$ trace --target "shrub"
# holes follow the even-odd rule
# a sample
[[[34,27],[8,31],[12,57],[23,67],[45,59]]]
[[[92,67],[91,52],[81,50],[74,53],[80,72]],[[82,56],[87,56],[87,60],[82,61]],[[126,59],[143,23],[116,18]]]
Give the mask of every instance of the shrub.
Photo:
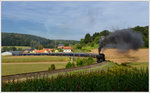
[[[70,62],[69,61],[66,65],[66,68],[70,68],[75,67],[75,64]]]
[[[82,66],[83,64],[83,60],[81,59],[77,59],[76,64],[78,66]]]
[[[93,63],[94,61],[92,57],[87,58],[89,59],[85,58],[81,59],[78,58],[76,61],[76,65],[79,66],[88,65]]]
[[[87,64],[91,64],[95,62],[94,61],[92,57],[89,57],[87,60]]]
[[[51,65],[48,69],[48,71],[55,70],[55,66],[56,65],[52,64]]]

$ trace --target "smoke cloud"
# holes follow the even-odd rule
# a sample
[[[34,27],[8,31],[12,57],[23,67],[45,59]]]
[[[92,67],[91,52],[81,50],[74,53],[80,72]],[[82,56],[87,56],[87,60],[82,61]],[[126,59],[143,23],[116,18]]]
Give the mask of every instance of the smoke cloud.
[[[121,30],[118,30],[114,32],[113,32],[107,36],[102,39],[102,38],[100,39],[99,46],[99,54],[102,48],[116,48],[122,51],[128,51],[130,49],[136,50],[141,47],[142,47],[144,43],[142,37],[141,33],[139,32],[133,32],[132,29],[125,29]]]

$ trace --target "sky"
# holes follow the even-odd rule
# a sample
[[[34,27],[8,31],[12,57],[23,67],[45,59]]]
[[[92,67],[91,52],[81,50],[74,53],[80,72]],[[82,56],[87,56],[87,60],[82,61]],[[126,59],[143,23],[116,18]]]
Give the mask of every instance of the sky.
[[[148,21],[148,1],[131,1],[133,2],[125,1],[123,2],[119,1],[113,2],[115,1],[106,1],[108,2],[100,1],[81,1],[62,1],[64,2],[56,1],[37,1],[39,2],[31,1],[16,2],[6,1],[2,1],[1,19],[2,27],[1,25],[2,32],[21,33],[25,34],[29,34],[39,36],[50,39],[76,40],[79,40],[84,37],[86,33],[90,33],[92,35],[96,32],[102,32],[100,31],[106,30],[113,31],[117,29],[123,29],[138,26],[145,26],[149,25]]]

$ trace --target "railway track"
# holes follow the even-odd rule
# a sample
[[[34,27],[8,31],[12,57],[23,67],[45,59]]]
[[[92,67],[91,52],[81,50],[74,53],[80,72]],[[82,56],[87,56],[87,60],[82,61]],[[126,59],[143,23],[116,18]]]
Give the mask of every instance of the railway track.
[[[101,65],[105,65],[106,63],[107,62],[104,62],[100,63],[96,63],[89,65],[72,68],[64,69],[58,69],[51,71],[43,71],[35,72],[27,73],[23,73],[19,74],[11,75],[2,76],[2,82],[6,82],[17,81],[24,80],[32,78],[40,78],[46,76],[47,77],[51,75],[60,73],[65,72],[69,72],[79,70],[91,68],[96,67]]]

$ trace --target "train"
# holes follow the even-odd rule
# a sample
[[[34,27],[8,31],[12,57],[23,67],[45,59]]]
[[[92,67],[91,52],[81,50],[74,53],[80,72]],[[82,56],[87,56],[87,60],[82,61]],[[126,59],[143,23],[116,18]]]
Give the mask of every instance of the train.
[[[50,56],[70,56],[83,57],[90,57],[97,58],[97,63],[104,62],[105,60],[105,55],[102,53],[98,54],[92,53],[12,53],[13,56],[41,56],[45,55]]]

